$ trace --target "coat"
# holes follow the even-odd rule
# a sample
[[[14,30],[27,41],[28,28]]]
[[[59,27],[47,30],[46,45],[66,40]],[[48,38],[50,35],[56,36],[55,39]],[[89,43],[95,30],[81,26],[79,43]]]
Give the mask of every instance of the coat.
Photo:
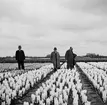
[[[67,59],[67,63],[72,64],[70,65],[75,65],[75,60],[76,54],[74,54],[72,50],[67,50],[65,56],[66,61]]]
[[[54,68],[60,68],[60,56],[58,52],[52,52],[51,55],[51,60],[53,64]]]
[[[19,50],[21,51],[17,50],[15,56],[16,60],[20,62],[20,61],[24,61],[25,59],[25,55],[23,50]]]

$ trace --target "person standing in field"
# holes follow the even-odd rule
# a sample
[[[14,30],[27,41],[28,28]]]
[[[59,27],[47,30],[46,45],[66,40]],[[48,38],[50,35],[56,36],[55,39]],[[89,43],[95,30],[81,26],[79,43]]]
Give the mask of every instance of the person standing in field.
[[[65,59],[67,62],[67,69],[71,69],[71,71],[73,67],[74,68],[75,63],[76,65],[75,58],[77,55],[73,53],[73,48],[71,46],[70,49],[66,51],[65,55]]]
[[[23,50],[20,49],[22,48],[19,44],[18,49],[16,52],[15,57],[17,61],[18,65],[18,69],[22,69],[20,68],[25,69],[24,66],[25,55]]]
[[[60,56],[59,52],[58,52],[56,47],[55,47],[53,52],[51,54],[51,61],[53,64],[55,72],[57,69],[60,69]]]

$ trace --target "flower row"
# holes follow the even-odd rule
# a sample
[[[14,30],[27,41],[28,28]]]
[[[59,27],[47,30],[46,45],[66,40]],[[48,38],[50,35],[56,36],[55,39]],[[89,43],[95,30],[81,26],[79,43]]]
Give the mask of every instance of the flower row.
[[[19,75],[19,74],[14,77],[6,78],[2,83],[1,85],[0,83],[0,98],[2,101],[1,105],[10,105],[12,100],[16,99],[16,98],[20,97],[24,94],[25,94],[27,90],[28,90],[32,87],[40,80],[45,77],[46,77],[47,74],[52,71],[52,65],[47,65],[45,66],[44,66],[37,70],[34,70],[23,73]]]
[[[72,100],[71,98],[73,105],[78,105],[79,100],[81,97],[82,104],[85,105],[90,105],[90,103],[87,98],[87,91],[82,89],[82,84],[80,79],[79,78],[79,74],[76,69],[75,67],[72,71],[70,70],[65,69],[66,64],[64,64],[61,68],[52,75],[51,76],[49,80],[48,80],[39,87],[35,93],[31,95],[31,103],[25,102],[24,101],[23,105],[35,105],[33,104],[42,105],[67,105],[68,103],[70,93],[72,96]]]

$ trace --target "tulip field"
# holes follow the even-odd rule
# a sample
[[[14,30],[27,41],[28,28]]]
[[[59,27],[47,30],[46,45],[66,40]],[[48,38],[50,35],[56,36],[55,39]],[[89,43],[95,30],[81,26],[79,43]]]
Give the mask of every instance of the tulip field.
[[[16,63],[0,63],[0,72],[4,72],[11,71],[18,70],[18,66],[17,68],[18,64]],[[45,65],[47,65],[47,63],[25,63],[25,69],[28,70],[33,70],[41,67]]]
[[[82,62],[78,62],[72,70],[68,69],[66,69],[66,63],[64,63],[61,67],[61,68],[56,71],[53,70],[53,65],[50,63],[26,63],[25,66],[25,70],[18,70],[17,68],[17,64],[13,64],[9,63],[5,64],[5,63],[0,64],[0,105],[107,105],[107,63],[105,62],[88,62],[86,63]]]

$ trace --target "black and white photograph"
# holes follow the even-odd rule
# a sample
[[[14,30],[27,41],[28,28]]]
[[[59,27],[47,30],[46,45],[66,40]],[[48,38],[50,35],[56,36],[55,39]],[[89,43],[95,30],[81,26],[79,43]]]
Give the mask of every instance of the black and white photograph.
[[[107,105],[107,0],[0,0],[0,105]]]

